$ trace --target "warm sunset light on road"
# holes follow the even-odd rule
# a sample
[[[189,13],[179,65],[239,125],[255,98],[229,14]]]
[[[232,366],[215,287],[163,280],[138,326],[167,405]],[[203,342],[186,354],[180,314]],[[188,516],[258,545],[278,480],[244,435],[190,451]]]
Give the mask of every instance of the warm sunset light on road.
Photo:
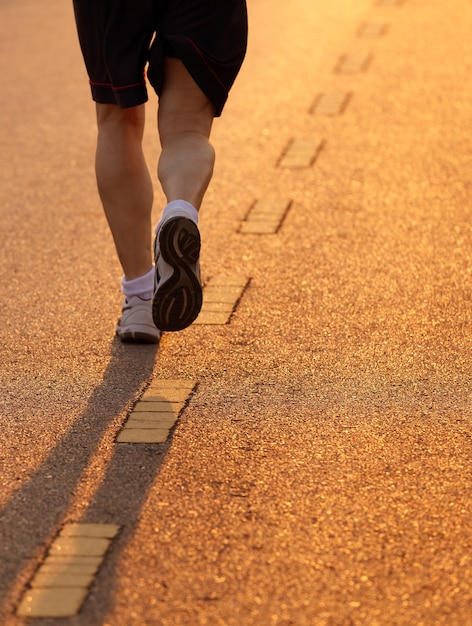
[[[471,63],[472,4],[460,0],[248,1],[250,33],[247,56],[222,116],[214,121],[215,172],[200,213],[203,307],[194,324],[178,332],[164,332],[158,345],[122,344],[114,335],[122,303],[121,270],[96,188],[94,165],[97,121],[75,29],[72,1],[0,0],[1,131],[0,144],[0,314],[0,626],[467,626],[472,624],[472,481],[471,477],[472,359],[472,108]],[[165,201],[155,172],[160,150],[156,132],[157,99],[150,88],[144,148],[155,186],[153,220],[155,224]]]

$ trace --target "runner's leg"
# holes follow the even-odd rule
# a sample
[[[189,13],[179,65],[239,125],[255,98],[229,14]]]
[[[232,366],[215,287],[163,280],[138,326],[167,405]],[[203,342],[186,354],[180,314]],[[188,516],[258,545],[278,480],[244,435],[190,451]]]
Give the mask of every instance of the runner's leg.
[[[174,58],[166,57],[164,67],[164,80],[159,102],[158,126],[162,150],[158,166],[158,175],[164,192],[168,201],[183,200],[190,203],[198,210],[201,205],[204,195],[212,176],[215,157],[213,148],[209,142],[210,133],[214,116],[214,107],[197,85],[181,61]]]
[[[96,173],[99,193],[126,279],[130,280],[142,276],[148,272],[152,266],[151,245],[152,230],[151,215],[153,196],[153,186],[143,154],[142,145],[145,117],[144,105],[123,109],[113,104],[97,104],[98,139],[96,157]]]

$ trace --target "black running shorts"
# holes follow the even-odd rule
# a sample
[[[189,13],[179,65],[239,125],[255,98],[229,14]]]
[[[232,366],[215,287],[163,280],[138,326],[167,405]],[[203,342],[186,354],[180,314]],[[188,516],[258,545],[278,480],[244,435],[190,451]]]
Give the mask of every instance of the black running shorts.
[[[147,101],[147,94],[145,75],[147,65],[147,78],[159,95],[163,81],[163,62],[165,56],[181,59],[196,82],[215,107],[215,114],[219,117],[245,56],[247,39],[247,13],[245,0],[73,0],[75,14],[80,43],[90,81],[93,99],[98,103],[115,104],[123,108],[136,106]]]

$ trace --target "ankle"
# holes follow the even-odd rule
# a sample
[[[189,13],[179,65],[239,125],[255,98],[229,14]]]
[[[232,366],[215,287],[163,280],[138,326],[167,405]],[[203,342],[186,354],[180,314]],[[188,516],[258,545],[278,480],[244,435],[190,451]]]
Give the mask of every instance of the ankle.
[[[198,225],[199,215],[198,211],[191,203],[181,199],[177,199],[169,202],[164,208],[161,219],[159,221],[155,229],[156,235],[165,219],[175,211],[182,211],[188,214],[191,219]]]
[[[124,296],[128,298],[130,297],[137,296],[145,300],[151,299],[153,295],[154,285],[154,267],[151,267],[151,269],[143,275],[132,279],[128,279],[124,275],[121,280],[122,292]]]

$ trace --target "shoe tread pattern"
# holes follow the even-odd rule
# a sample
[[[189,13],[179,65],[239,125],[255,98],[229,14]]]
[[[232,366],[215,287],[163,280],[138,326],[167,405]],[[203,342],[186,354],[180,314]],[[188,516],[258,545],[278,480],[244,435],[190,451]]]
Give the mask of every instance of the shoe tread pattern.
[[[159,247],[163,260],[170,265],[173,271],[172,276],[159,285],[153,298],[153,317],[156,327],[163,331],[176,331],[184,329],[196,319],[202,307],[202,290],[199,278],[193,269],[198,260],[200,251],[200,236],[197,225],[190,219],[179,217],[170,220],[164,225],[159,233]]]

